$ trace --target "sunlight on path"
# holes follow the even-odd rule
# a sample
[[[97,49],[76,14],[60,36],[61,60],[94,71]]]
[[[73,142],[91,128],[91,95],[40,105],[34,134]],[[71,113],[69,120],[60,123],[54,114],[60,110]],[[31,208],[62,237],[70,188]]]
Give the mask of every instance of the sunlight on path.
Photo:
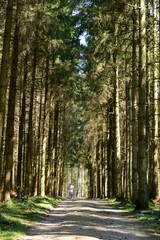
[[[41,221],[29,230],[23,240],[50,240],[54,239],[61,240],[95,240],[99,239],[114,240],[142,240],[158,240],[159,238],[154,235],[154,233],[142,230],[141,226],[137,220],[129,216],[127,212],[121,210],[113,209],[112,207],[106,206],[104,202],[100,201],[93,200],[75,199],[62,201],[58,206],[58,207],[50,211],[45,215]]]
[[[55,239],[60,240],[80,240],[81,239],[82,240],[82,236],[67,236],[63,237],[58,237]],[[98,238],[89,237],[85,237],[84,235],[83,240],[97,240]]]

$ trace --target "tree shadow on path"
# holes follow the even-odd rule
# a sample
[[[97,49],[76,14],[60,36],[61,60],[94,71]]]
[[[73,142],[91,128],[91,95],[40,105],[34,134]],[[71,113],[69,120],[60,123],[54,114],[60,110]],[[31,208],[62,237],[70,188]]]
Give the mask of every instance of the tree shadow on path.
[[[143,229],[139,222],[136,219],[130,218],[128,213],[124,211],[112,208],[101,201],[92,200],[76,199],[70,199],[72,200],[67,200],[60,203],[57,208],[50,211],[44,216],[40,223],[35,226],[28,231],[26,237],[24,237],[24,240],[49,240],[54,239],[61,240],[69,239],[67,240],[78,239],[87,240],[91,239],[122,240],[142,240],[158,240],[159,238],[155,236],[155,234]]]

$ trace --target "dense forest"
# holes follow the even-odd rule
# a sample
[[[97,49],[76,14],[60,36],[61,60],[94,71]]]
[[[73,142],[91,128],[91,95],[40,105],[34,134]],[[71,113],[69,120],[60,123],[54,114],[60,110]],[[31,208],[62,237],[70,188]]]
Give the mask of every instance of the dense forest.
[[[131,199],[138,209],[148,209],[149,199],[156,199],[159,195],[159,186],[160,116],[160,94],[159,90],[160,72],[160,9],[158,0],[112,0],[108,1],[104,0],[77,0],[73,1],[67,0],[20,0],[1,0],[0,5],[0,56],[1,62],[0,71],[0,201],[8,200],[12,195],[51,196],[66,196],[70,181],[75,185],[74,196],[84,196],[90,198],[124,198]]]

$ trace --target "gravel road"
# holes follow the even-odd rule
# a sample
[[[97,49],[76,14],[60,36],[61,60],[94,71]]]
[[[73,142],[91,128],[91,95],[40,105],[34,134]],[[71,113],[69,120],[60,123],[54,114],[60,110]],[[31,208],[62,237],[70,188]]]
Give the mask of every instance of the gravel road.
[[[160,239],[160,237],[156,236],[154,232],[151,232],[145,229],[139,221],[135,219],[128,213],[122,210],[115,209],[107,205],[102,201],[79,199],[73,199],[60,202],[56,208],[46,212],[41,221],[29,229],[26,234],[21,240],[54,240],[52,239],[61,240],[95,240],[99,239],[110,240],[156,240]]]

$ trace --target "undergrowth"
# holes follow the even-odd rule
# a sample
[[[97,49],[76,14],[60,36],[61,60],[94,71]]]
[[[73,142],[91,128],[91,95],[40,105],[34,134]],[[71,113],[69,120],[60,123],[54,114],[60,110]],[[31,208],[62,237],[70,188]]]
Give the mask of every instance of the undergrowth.
[[[0,210],[0,239],[3,240],[14,240],[18,238],[19,236],[23,235],[26,230],[34,223],[37,222],[46,210],[55,207],[57,203],[60,199],[59,198],[39,197],[29,197],[27,196],[19,199],[15,198],[3,203]]]

